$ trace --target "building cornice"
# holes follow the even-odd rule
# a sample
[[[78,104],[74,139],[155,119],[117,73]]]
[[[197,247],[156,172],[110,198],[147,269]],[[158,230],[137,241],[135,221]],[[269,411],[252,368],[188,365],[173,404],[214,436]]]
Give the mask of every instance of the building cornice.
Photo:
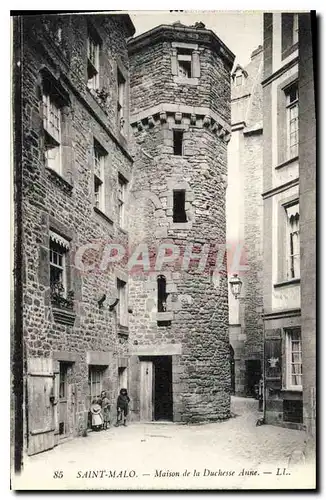
[[[263,80],[262,79],[261,85],[264,87],[268,85],[278,78],[284,73],[290,69],[297,64],[298,64],[298,56],[297,56],[290,61]]]
[[[262,193],[262,198],[265,199],[287,190],[288,189],[295,186],[299,185],[299,178],[296,178],[284,184],[275,187]]]
[[[263,319],[268,320],[293,317],[301,316],[301,310],[300,308],[296,308],[294,309],[283,310],[277,311],[273,311],[269,313],[266,313],[262,314]]]
[[[156,43],[162,41],[184,42],[195,43],[199,45],[210,46],[218,54],[219,54],[231,71],[235,57],[235,56],[228,48],[218,37],[212,30],[183,26],[167,25],[160,25],[128,41],[128,47],[129,55],[141,50],[147,46],[151,46]]]
[[[195,107],[170,103],[162,103],[160,104],[142,111],[131,116],[130,121],[131,126],[140,130],[153,127],[157,123],[164,123],[168,121],[168,117],[172,117],[177,124],[190,126],[203,127],[208,129],[226,142],[230,141],[231,133],[231,127],[226,121],[211,109],[204,107]]]

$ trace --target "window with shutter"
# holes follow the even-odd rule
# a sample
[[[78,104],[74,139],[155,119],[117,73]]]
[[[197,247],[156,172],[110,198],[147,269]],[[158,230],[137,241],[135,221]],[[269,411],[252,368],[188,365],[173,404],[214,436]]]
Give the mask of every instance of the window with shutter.
[[[62,166],[61,155],[61,111],[59,103],[55,99],[55,97],[47,93],[43,93],[43,124],[45,135],[45,154],[46,166],[61,175]]]

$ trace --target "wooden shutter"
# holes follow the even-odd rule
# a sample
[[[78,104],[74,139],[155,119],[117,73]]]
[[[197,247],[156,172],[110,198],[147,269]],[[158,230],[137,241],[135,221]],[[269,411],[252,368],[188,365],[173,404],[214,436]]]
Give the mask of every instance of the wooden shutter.
[[[192,54],[192,75],[190,75],[194,78],[199,78],[200,76],[200,65],[199,52],[197,51],[193,51]]]
[[[150,361],[141,361],[140,366],[140,421],[153,421],[153,363]]]
[[[279,389],[281,388],[282,376],[282,339],[268,339],[268,337],[265,341],[265,378],[269,386]]]
[[[53,448],[55,443],[54,436],[55,425],[54,416],[54,406],[51,397],[54,396],[54,382],[53,363],[51,358],[30,358],[28,361],[28,399],[27,403],[28,407],[28,455],[33,455],[40,452]]]
[[[54,399],[53,405],[54,417],[54,444],[57,445],[59,440],[59,403],[58,405],[59,399],[59,395],[60,373],[60,366],[59,361],[55,360],[53,361],[54,383],[53,391]]]

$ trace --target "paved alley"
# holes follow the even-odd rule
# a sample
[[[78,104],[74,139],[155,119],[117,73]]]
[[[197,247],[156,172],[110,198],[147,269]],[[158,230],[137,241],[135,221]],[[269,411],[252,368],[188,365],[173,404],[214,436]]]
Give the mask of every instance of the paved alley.
[[[232,403],[232,418],[225,422],[201,425],[179,425],[171,423],[133,423],[126,427],[113,427],[109,430],[70,440],[50,451],[26,458],[21,481],[25,488],[92,489],[135,489],[142,488],[167,489],[182,488],[191,489],[246,488],[255,487],[288,488],[293,480],[293,474],[299,470],[303,460],[305,432],[266,425],[256,427],[256,421],[262,414],[257,410],[258,402],[252,399],[234,397]],[[305,482],[313,481],[313,472],[311,468],[311,476],[305,472]],[[299,473],[298,480],[303,479]]]

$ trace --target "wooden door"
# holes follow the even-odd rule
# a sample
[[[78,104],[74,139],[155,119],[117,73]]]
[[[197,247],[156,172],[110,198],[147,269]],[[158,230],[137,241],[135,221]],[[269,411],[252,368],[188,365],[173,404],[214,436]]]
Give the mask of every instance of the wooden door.
[[[64,438],[68,433],[68,383],[67,379],[68,375],[68,364],[60,362],[59,381],[59,399],[58,403],[59,407],[58,409],[59,425],[59,438]]]
[[[141,361],[140,364],[140,421],[153,421],[153,361]]]
[[[28,423],[28,455],[32,455],[53,448],[55,443],[54,436],[55,425],[54,412],[54,376],[52,359],[48,358],[30,358],[27,362],[27,393]]]

